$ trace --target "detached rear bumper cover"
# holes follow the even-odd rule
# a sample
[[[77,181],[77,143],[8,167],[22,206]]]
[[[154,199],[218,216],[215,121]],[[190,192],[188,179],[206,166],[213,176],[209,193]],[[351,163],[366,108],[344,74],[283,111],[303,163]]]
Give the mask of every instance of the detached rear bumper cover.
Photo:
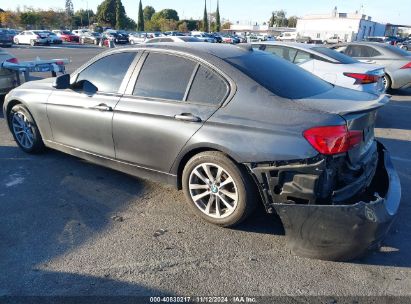
[[[373,201],[360,201],[356,203],[327,205],[301,204],[271,204],[281,218],[285,229],[287,244],[294,254],[306,257],[328,260],[348,260],[363,255],[367,250],[377,248],[388,232],[394,220],[399,208],[401,196],[401,188],[398,176],[393,166],[388,152],[382,144],[378,144],[379,159],[377,169],[371,186],[375,192],[380,192],[385,189],[383,198],[381,194],[375,193]]]

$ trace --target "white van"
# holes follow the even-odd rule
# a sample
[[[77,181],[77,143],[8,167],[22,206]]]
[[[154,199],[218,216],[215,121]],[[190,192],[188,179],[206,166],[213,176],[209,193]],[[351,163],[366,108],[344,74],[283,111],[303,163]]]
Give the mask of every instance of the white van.
[[[284,32],[279,36],[278,35],[277,40],[282,41],[296,41],[297,37],[297,32]]]

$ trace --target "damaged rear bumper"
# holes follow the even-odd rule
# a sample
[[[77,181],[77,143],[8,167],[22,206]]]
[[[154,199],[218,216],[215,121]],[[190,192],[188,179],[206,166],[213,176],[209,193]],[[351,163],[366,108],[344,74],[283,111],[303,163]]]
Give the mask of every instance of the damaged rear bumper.
[[[271,203],[269,207],[273,207],[283,222],[288,246],[294,254],[306,257],[327,260],[349,260],[362,255],[369,250],[378,247],[392,225],[399,208],[401,196],[401,188],[399,178],[392,163],[388,152],[382,144],[378,143],[378,162],[375,174],[367,190],[372,195],[358,196],[359,200],[354,202],[333,204],[300,204],[288,202],[284,203]]]

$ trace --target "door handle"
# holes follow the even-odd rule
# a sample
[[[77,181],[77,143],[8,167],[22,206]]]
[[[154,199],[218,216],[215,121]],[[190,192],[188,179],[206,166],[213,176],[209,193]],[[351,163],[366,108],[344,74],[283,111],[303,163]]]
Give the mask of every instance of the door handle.
[[[190,113],[181,113],[183,114],[176,115],[173,117],[177,120],[185,121],[190,122],[201,122],[201,118],[193,115]]]
[[[109,106],[108,106],[105,104],[100,104],[98,105],[90,108],[92,109],[102,111],[113,111],[113,108]]]

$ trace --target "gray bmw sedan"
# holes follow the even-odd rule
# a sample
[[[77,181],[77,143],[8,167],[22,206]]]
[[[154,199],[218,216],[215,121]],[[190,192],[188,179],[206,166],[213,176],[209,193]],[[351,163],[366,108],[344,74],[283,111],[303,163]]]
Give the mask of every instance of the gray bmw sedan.
[[[399,180],[386,148],[373,137],[377,111],[388,102],[388,98],[334,86],[282,59],[246,46],[234,46],[202,43],[188,44],[159,44],[110,50],[95,57],[72,74],[26,83],[10,92],[5,99],[4,108],[10,130],[19,146],[27,153],[40,153],[47,146],[129,174],[171,184],[183,190],[194,213],[214,224],[227,227],[236,225],[248,217],[260,202],[268,213],[276,212],[283,222],[289,247],[296,254],[320,259],[343,260],[354,258],[379,244],[386,234],[398,210],[401,193]]]

